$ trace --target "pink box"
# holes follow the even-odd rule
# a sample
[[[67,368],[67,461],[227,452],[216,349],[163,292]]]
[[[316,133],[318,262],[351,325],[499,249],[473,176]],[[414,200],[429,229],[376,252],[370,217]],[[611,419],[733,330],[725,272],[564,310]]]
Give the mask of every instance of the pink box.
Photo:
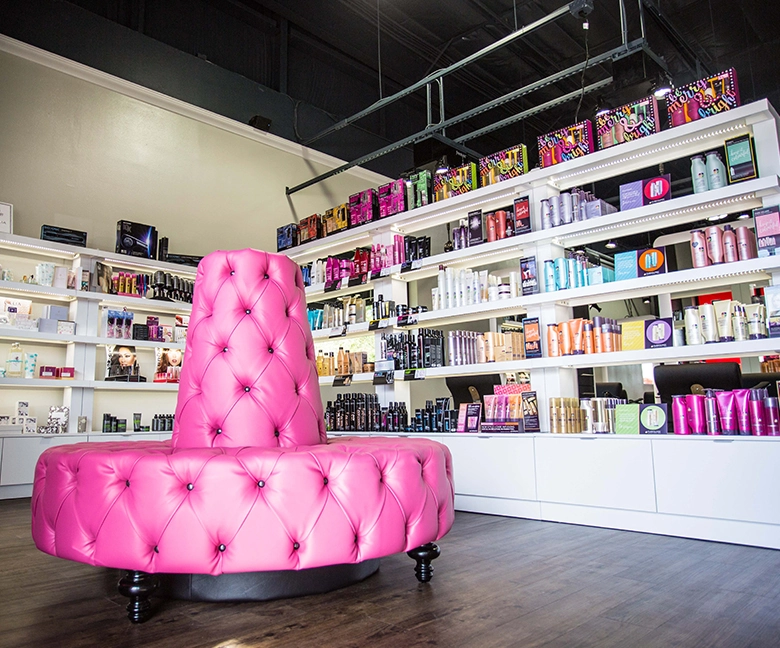
[[[666,98],[667,110],[670,126],[677,126],[738,107],[740,102],[736,71],[731,68],[720,73],[674,89]]]
[[[400,179],[378,187],[378,198],[379,208],[378,217],[382,218],[406,211],[406,189],[405,182]]]
[[[660,130],[657,101],[653,95],[627,104],[596,117],[596,130],[600,149],[604,149],[620,143],[631,141],[654,134]]]
[[[555,164],[584,156],[594,151],[594,146],[592,124],[590,120],[586,120],[573,125],[538,137],[538,143],[540,166],[546,168]]]
[[[357,226],[374,220],[375,215],[378,211],[377,191],[372,188],[353,195],[349,197],[349,222],[350,226]]]

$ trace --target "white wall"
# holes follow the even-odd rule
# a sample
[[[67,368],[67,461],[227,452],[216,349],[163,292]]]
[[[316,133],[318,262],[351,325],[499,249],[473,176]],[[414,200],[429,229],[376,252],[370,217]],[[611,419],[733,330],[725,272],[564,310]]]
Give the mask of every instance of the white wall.
[[[88,231],[88,247],[114,251],[116,222],[121,219],[156,225],[161,235],[170,237],[170,252],[203,255],[215,249],[230,249],[250,246],[275,252],[277,227],[346,201],[350,194],[387,180],[380,175],[356,168],[286,198],[285,186],[293,186],[340,164],[338,160],[45,52],[0,35],[0,201],[14,204],[14,233],[38,238],[42,223]]]

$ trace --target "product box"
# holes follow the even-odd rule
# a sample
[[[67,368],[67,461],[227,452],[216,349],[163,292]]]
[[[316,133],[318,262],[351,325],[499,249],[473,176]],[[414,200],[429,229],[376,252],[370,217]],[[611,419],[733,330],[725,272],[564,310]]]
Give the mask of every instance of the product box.
[[[653,95],[624,105],[596,117],[596,131],[600,149],[605,149],[614,145],[635,140],[654,134],[660,130],[657,101]]]
[[[43,317],[55,320],[67,320],[69,316],[69,309],[67,306],[49,305],[45,305],[43,311]]]
[[[481,244],[484,240],[484,222],[483,215],[481,210],[475,210],[468,213],[468,245],[469,247]]]
[[[515,199],[513,209],[514,214],[513,231],[513,235],[518,235],[527,233],[532,231],[531,227],[530,203],[528,195]]]
[[[521,403],[523,431],[527,433],[540,432],[540,426],[538,412],[538,400],[536,391],[521,392]]]
[[[758,252],[758,257],[765,257],[778,254],[778,248],[780,248],[780,207],[776,206],[769,206],[769,207],[754,209],[753,212]]]
[[[184,265],[197,268],[200,262],[203,258],[203,256],[167,253],[167,262],[175,264]]]
[[[536,257],[526,257],[520,259],[521,288],[521,292],[523,296],[531,295],[539,293],[539,282],[538,277]]]
[[[725,141],[726,165],[728,172],[729,183],[731,184],[756,178],[758,174],[755,149],[753,137],[749,134],[739,136]]]
[[[446,199],[452,196],[463,194],[478,187],[478,177],[476,164],[472,163],[468,163],[462,166],[449,169],[445,172],[434,176],[433,185],[434,200],[438,201]]]
[[[617,212],[618,211],[616,207],[600,199],[585,202],[585,215],[587,220]]]
[[[68,286],[68,278],[70,270],[66,267],[62,266],[55,266],[54,270],[53,281],[52,286],[56,288],[61,288],[66,289]]]
[[[666,273],[676,269],[676,262],[671,248],[667,249],[664,245],[660,247],[614,254],[615,280],[618,281],[640,277]]]
[[[482,403],[462,403],[459,408],[458,422],[457,427],[457,432],[464,433],[478,433],[481,429],[481,419]]]
[[[383,185],[377,189],[377,194],[379,202],[379,218],[385,218],[406,211],[406,185],[403,180],[394,180]]]
[[[350,196],[349,199],[349,225],[352,227],[373,221],[378,216],[378,201],[376,189],[371,188]]]
[[[87,241],[87,232],[75,230],[49,225],[42,225],[41,230],[40,239],[53,242],[82,247],[86,247]]]
[[[615,409],[615,433],[626,435],[651,434],[668,434],[668,413],[666,403],[660,404],[618,404]]]
[[[525,145],[520,145],[500,151],[479,159],[479,168],[480,186],[485,186],[516,177],[528,172],[528,164],[527,149]]]
[[[286,250],[298,245],[298,228],[297,224],[293,223],[277,228],[277,251],[281,251]]]
[[[591,153],[595,150],[593,136],[592,124],[590,120],[586,120],[573,125],[538,137],[538,146],[540,166],[546,168],[555,164],[572,159],[578,158]]]
[[[318,214],[314,214],[306,218],[302,219],[298,225],[298,240],[300,244],[318,239],[322,237],[322,217]]]
[[[57,333],[64,335],[75,335],[76,329],[76,322],[71,321],[67,321],[59,320],[57,326]]]
[[[29,401],[16,401],[16,417],[25,416],[29,416]]]
[[[637,251],[618,252],[614,256],[614,264],[615,280],[620,281],[630,279],[637,278],[638,274],[637,265]]]
[[[588,285],[598,285],[610,282],[615,281],[615,273],[613,269],[603,266],[594,266],[587,269],[588,275]]]
[[[323,227],[325,236],[347,229],[349,222],[349,207],[346,203],[327,210],[323,216]]]
[[[644,319],[644,349],[651,349],[664,348],[673,346],[673,318]],[[622,334],[625,336],[625,329]]]
[[[645,349],[645,322],[642,320],[621,321],[622,345],[622,350],[627,351],[639,351]]]
[[[670,126],[673,127],[713,115],[738,107],[740,102],[736,71],[732,68],[718,74],[675,88],[666,97],[667,112]]]
[[[525,350],[525,358],[541,358],[542,354],[541,337],[539,319],[535,317],[533,318],[526,318],[522,319],[524,332]]]
[[[430,203],[432,199],[432,179],[431,172],[427,170],[423,170],[409,176],[408,182],[406,183],[407,187],[407,200],[406,198],[407,209],[412,209],[424,206]]]
[[[157,246],[158,234],[155,227],[129,221],[121,220],[117,222],[116,253],[145,258],[153,259],[157,259]]]
[[[620,212],[671,199],[671,177],[669,173],[665,175],[620,185]]]
[[[767,323],[768,333],[770,338],[776,338],[780,337],[780,286],[766,286],[764,289],[764,295],[767,317]]]
[[[58,320],[50,318],[38,318],[38,331],[42,333],[49,333],[56,334],[58,326]]]

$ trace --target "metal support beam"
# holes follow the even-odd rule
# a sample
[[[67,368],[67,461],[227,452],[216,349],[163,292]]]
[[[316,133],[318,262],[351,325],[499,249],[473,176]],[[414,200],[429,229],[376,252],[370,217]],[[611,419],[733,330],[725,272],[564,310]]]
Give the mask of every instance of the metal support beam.
[[[561,7],[542,18],[514,32],[484,48],[447,67],[432,73],[408,87],[388,97],[376,102],[367,108],[343,120],[324,130],[303,142],[307,146],[327,135],[337,131],[362,118],[424,87],[431,82],[450,74],[487,55],[497,50],[511,42],[569,13],[569,4]]]
[[[691,44],[689,39],[684,38],[669,20],[662,13],[660,7],[652,0],[640,0],[643,6],[647,9],[649,14],[655,21],[672,43],[677,50],[683,55],[683,58],[690,69],[694,70],[691,64],[692,62],[696,67],[695,72],[700,75],[701,70],[706,74],[712,74],[712,72],[705,62],[712,62],[712,57],[708,54],[704,48],[695,41],[696,49]]]
[[[285,19],[281,19],[279,24],[280,34],[279,74],[279,92],[283,94],[288,94],[288,60],[289,38],[289,22]]]

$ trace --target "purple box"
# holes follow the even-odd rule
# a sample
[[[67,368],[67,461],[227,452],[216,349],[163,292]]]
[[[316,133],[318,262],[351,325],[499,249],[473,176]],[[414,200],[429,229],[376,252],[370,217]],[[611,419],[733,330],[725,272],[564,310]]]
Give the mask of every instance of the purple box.
[[[667,110],[670,126],[677,126],[738,107],[740,102],[736,71],[732,68],[720,73],[674,89],[666,97]]]
[[[378,187],[378,204],[379,206],[378,217],[382,218],[406,211],[406,187],[404,181],[400,179]]]
[[[670,174],[661,176],[625,184],[620,186],[620,210],[623,211],[671,199],[671,178]]]
[[[645,345],[645,349],[651,349],[673,347],[673,322],[672,318],[660,318],[658,319],[645,320],[645,335],[644,339]]]
[[[614,145],[634,140],[651,135],[659,131],[659,125],[657,101],[653,95],[627,104],[596,117],[596,131],[600,149],[605,149]]]
[[[350,226],[357,226],[371,221],[375,219],[378,212],[378,208],[377,193],[375,189],[371,188],[350,196],[349,199],[349,222]]]
[[[561,162],[584,156],[594,151],[594,146],[592,124],[590,120],[586,120],[573,125],[538,137],[538,144],[540,167],[545,168]]]

